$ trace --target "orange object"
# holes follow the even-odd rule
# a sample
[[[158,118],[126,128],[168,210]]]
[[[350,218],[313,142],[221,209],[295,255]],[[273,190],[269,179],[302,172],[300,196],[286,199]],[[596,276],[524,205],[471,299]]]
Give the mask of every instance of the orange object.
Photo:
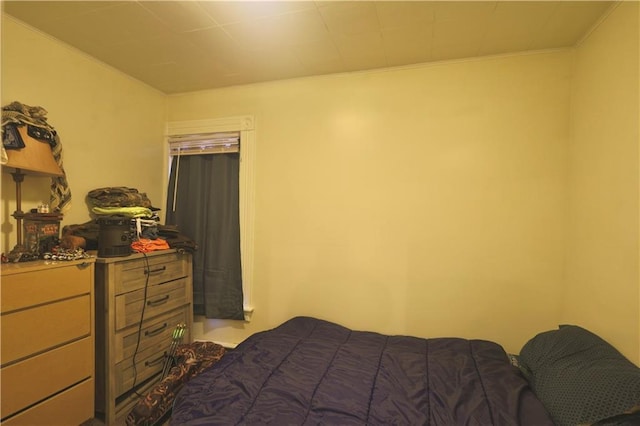
[[[169,249],[170,247],[166,240],[162,239],[156,239],[154,240],[142,238],[138,240],[131,243],[131,247],[133,251],[141,253],[147,253],[152,251]]]

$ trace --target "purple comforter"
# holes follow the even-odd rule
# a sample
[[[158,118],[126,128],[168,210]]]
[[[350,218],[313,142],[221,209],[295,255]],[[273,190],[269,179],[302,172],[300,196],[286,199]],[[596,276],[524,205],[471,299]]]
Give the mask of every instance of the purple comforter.
[[[312,425],[552,425],[550,417],[517,369],[511,365],[503,349],[494,342],[453,338],[424,339],[404,336],[388,336],[370,332],[354,331],[333,323],[307,317],[296,317],[274,329],[252,335],[212,367],[190,381],[175,398],[171,425],[233,425],[237,424]]]

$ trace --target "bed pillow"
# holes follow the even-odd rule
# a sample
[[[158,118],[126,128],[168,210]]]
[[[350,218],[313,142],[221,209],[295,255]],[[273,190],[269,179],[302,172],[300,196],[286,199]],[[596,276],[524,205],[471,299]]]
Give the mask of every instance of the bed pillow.
[[[598,336],[581,327],[573,325],[561,325],[559,329],[540,333],[525,344],[519,355],[519,362],[537,396],[543,403],[558,426],[568,425],[588,424],[623,413],[640,402],[640,369],[628,360],[614,348]]]

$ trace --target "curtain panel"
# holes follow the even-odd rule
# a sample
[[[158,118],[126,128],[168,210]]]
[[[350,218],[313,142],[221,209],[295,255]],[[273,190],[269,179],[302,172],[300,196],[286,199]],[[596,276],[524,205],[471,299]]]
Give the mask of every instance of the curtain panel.
[[[239,210],[239,153],[173,156],[168,192],[166,214],[166,223],[176,225],[181,232],[191,238],[199,245],[194,254],[193,289],[194,314],[203,315],[207,318],[244,320],[240,239]]]

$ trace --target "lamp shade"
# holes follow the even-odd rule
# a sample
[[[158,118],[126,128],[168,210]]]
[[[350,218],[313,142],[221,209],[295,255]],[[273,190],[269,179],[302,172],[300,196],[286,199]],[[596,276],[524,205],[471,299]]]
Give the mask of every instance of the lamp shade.
[[[2,165],[3,169],[10,172],[16,169],[25,174],[45,176],[62,176],[65,175],[58,165],[54,157],[49,143],[40,141],[29,136],[27,130],[27,126],[22,125],[16,128],[20,135],[25,146],[20,149],[5,149],[9,160]]]

